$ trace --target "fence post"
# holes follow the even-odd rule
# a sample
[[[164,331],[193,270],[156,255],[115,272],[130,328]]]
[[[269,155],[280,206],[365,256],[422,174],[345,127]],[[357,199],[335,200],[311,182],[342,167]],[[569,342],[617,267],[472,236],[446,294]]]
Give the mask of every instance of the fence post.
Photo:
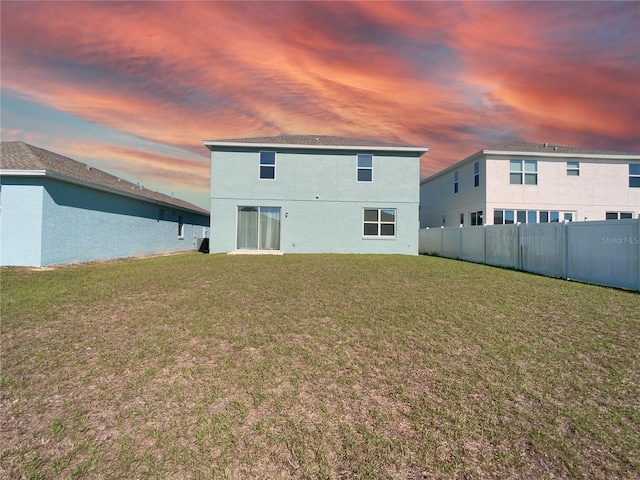
[[[569,222],[565,220],[564,225],[562,229],[563,239],[563,278],[568,280],[569,276],[568,268],[569,260]]]
[[[637,222],[637,235],[635,239],[637,247],[637,279],[636,290],[640,292],[640,214],[636,220]]]
[[[443,252],[444,244],[444,238],[443,240],[444,234],[444,226],[441,226],[440,229],[440,243],[439,254],[440,256],[444,256]]]
[[[522,254],[522,250],[523,248],[521,242],[521,230],[522,226],[521,222],[516,222],[516,236],[517,256],[516,260],[517,266],[517,270],[523,270],[522,261],[523,263]]]
[[[485,223],[483,226],[483,264],[487,265],[487,226]]]

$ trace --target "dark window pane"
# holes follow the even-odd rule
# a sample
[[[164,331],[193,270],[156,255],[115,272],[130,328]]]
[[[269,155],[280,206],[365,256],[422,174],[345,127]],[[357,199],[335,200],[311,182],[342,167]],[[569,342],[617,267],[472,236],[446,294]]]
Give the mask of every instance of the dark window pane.
[[[378,224],[376,223],[365,223],[364,226],[364,235],[369,236],[374,235],[372,236],[377,236],[378,234]]]
[[[365,209],[364,212],[364,221],[377,221],[378,219],[378,210],[376,209]]]
[[[558,211],[551,211],[550,214],[550,221],[553,222],[559,222],[560,216]]]
[[[393,224],[381,224],[381,235],[384,236],[394,236],[395,234],[395,225]]]
[[[522,223],[526,223],[526,211],[517,211],[517,222]]]
[[[260,153],[260,163],[263,165],[275,165],[275,152],[271,151],[263,151],[261,152]]]
[[[454,183],[454,193],[458,193],[458,183],[456,183],[458,182]]]
[[[512,210],[505,210],[505,224],[514,224],[515,217],[514,216],[514,211]]]
[[[525,184],[530,185],[537,185],[537,174],[531,173],[526,173],[525,176]]]
[[[263,179],[275,179],[275,167],[273,166],[261,166],[260,169],[260,178]]]
[[[606,212],[606,218],[607,220],[611,220],[618,219],[618,213],[616,212]]]
[[[548,223],[549,221],[549,212],[547,211],[540,211],[540,215],[539,213],[540,219],[540,223]]]
[[[567,175],[570,176],[579,176],[579,170],[567,170]]]
[[[636,176],[638,177],[629,177],[629,187],[631,187],[635,188],[640,187],[640,176]]]
[[[632,219],[633,217],[632,213],[630,212],[621,212],[619,218],[622,219]]]
[[[480,182],[480,180],[479,175],[475,175],[474,180],[474,186],[477,187],[479,186]]]
[[[503,216],[503,211],[501,210],[494,210],[494,224],[502,224],[504,223]]]
[[[479,162],[475,162],[474,165],[474,174],[479,174]]]
[[[371,182],[372,180],[372,170],[370,169],[358,169],[358,173],[357,177],[358,181],[363,182]]]
[[[640,175],[640,163],[631,163],[633,164],[629,164],[629,175]]]
[[[372,166],[372,155],[368,154],[358,154],[357,160],[358,164],[358,167],[366,167],[371,168]]]
[[[522,174],[520,173],[511,173],[510,176],[510,184],[522,184]]]

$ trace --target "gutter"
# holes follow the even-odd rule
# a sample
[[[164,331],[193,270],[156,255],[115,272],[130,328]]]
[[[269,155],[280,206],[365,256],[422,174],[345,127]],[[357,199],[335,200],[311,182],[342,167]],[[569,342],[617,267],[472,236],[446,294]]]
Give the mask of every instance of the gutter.
[[[173,204],[159,200],[135,194],[135,189],[130,192],[101,185],[47,170],[28,170],[0,169],[0,177],[6,176],[9,177],[46,177],[81,186],[134,199],[143,201],[147,203],[159,205],[174,209],[178,209],[205,216],[210,214],[210,212],[196,210],[183,206]]]
[[[319,150],[368,151],[403,152],[411,152],[423,154],[429,151],[429,147],[413,147],[409,146],[403,147],[381,146],[369,145],[337,145],[315,144],[289,144],[267,143],[235,142],[202,141],[209,150],[214,151],[212,147],[233,148],[245,148],[260,149],[264,148],[285,149],[308,149]]]

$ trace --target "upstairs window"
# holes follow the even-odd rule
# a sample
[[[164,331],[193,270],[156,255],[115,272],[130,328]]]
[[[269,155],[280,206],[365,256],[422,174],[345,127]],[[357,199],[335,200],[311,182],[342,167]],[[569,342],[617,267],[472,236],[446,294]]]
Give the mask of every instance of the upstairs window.
[[[260,179],[275,179],[275,171],[276,167],[275,162],[275,151],[260,151]]]
[[[396,209],[363,209],[363,236],[374,237],[395,237],[396,221]]]
[[[567,176],[579,176],[580,172],[580,163],[576,161],[568,161],[566,165],[567,171]]]
[[[629,187],[636,188],[640,188],[640,163],[630,163],[629,166]]]
[[[537,161],[533,160],[510,160],[510,184],[516,184],[537,185]]]
[[[370,154],[357,154],[357,182],[372,182],[373,156]]]
[[[454,193],[458,193],[459,189],[459,172],[457,171],[455,172],[454,173]]]
[[[474,165],[474,187],[478,187],[480,184],[480,169],[479,162],[475,162]]]

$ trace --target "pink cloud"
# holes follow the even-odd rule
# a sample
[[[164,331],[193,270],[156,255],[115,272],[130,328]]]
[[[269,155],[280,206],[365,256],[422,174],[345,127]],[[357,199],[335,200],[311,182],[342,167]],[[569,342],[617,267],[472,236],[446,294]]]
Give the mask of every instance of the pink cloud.
[[[607,6],[590,3],[539,4],[514,2],[477,3],[391,2],[156,2],[37,3],[3,3],[3,86],[22,96],[86,120],[162,144],[180,146],[205,157],[201,139],[289,133],[333,134],[377,138],[429,146],[422,172],[426,176],[482,148],[517,139],[617,148],[638,145],[640,100],[638,93],[638,33],[627,29],[622,13],[638,18],[630,4],[614,15],[606,16]],[[113,151],[114,156],[132,164],[146,165],[150,158]],[[593,35],[605,35],[601,42],[612,42],[618,49],[590,45]],[[190,165],[163,158],[168,168],[187,172]],[[621,30],[630,38],[622,40],[605,36]]]

